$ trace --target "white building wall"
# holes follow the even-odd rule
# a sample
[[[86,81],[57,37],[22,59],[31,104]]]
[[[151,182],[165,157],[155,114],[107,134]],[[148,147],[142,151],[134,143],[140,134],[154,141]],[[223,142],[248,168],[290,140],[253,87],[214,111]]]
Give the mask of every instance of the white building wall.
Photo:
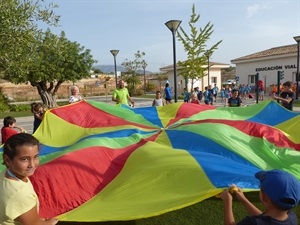
[[[297,64],[296,66],[297,58],[292,55],[291,56],[279,57],[271,57],[263,59],[257,60],[250,60],[243,62],[236,62],[236,76],[239,76],[239,84],[244,84],[255,85],[255,81],[251,83],[250,75],[259,74],[259,79],[264,81],[266,83],[265,86],[267,87],[273,84],[277,84],[277,71],[284,71],[284,79],[280,81],[283,83],[286,81],[291,81],[295,84],[296,80]]]
[[[194,87],[192,88],[199,87],[200,90],[204,91],[205,86],[208,86],[208,76],[204,76],[202,79],[198,80],[194,80],[193,86],[192,84],[192,80],[188,80],[188,84],[187,85],[188,91],[191,91],[192,86]],[[219,68],[211,68],[210,71],[210,85],[214,86],[213,78],[215,77],[218,88],[219,86],[219,91],[221,87],[221,69]],[[185,88],[185,79],[180,75],[178,75],[177,78],[177,94],[178,96],[182,94],[180,93],[183,93],[183,89]],[[168,80],[170,83],[170,87],[172,88],[173,94],[174,92],[174,75],[173,71],[169,71],[167,72]],[[227,66],[223,68],[227,68],[229,66]],[[202,81],[203,79],[203,83]],[[181,82],[182,80],[182,84]]]

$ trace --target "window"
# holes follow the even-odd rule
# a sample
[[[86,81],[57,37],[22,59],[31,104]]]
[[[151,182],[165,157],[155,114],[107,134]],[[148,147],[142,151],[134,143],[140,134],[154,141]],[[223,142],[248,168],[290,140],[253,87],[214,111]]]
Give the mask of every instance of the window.
[[[257,75],[253,74],[255,75],[248,75],[248,84],[255,84],[255,76]]]
[[[217,83],[217,77],[211,77],[211,83]]]

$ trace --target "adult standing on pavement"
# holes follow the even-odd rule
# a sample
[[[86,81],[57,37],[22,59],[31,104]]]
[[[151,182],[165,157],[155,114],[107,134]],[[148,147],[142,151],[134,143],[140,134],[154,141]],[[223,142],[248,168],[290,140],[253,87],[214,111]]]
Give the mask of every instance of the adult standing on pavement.
[[[69,98],[69,103],[74,103],[82,100],[83,99],[79,94],[79,89],[78,87],[74,85],[74,86],[71,87],[71,96]]]
[[[118,85],[118,86],[114,92],[113,91],[112,101],[115,101],[117,105],[126,104],[124,105],[129,105],[128,103],[128,99],[134,108],[134,102],[131,98],[129,94],[128,90],[125,86],[125,82],[123,80],[119,80]]]

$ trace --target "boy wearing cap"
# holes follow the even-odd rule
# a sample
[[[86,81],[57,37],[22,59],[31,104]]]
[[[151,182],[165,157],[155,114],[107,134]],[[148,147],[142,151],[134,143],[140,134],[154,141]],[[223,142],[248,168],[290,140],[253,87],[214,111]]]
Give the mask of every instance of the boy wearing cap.
[[[255,176],[260,182],[260,199],[265,208],[264,212],[261,211],[248,200],[240,189],[237,189],[237,191],[233,192],[228,189],[221,193],[221,197],[224,205],[224,225],[234,225],[236,224],[234,218],[232,208],[232,192],[236,197],[244,206],[250,215],[246,217],[236,225],[298,225],[295,213],[291,209],[298,205],[300,198],[300,182],[292,175],[284,171],[278,170],[271,170],[269,171],[262,171],[255,174]]]

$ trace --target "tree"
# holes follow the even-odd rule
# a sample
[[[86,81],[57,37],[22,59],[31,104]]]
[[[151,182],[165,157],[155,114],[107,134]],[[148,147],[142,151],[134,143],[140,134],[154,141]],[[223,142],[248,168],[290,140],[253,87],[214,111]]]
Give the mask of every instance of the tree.
[[[90,50],[86,50],[76,42],[72,42],[66,38],[64,31],[60,37],[51,33],[49,29],[45,32],[39,30],[36,21],[43,21],[50,25],[56,25],[58,21],[59,17],[55,16],[53,10],[56,6],[51,4],[42,9],[42,4],[43,0],[1,0],[0,5],[0,70],[4,72],[4,77],[15,84],[30,82],[31,85],[37,88],[39,94],[45,106],[51,108],[56,106],[56,101],[55,96],[61,84],[65,81],[76,81],[82,78],[89,76],[89,72],[95,62],[90,54]]]
[[[159,82],[159,87],[161,92],[163,89],[161,89],[162,85],[162,81],[163,82],[165,83],[168,79],[168,75],[165,73],[158,73],[160,74],[156,74],[156,78]]]
[[[127,72],[125,72],[129,75],[136,75],[138,70],[141,69],[145,62],[146,61],[142,59],[145,54],[145,53],[139,50],[134,54],[135,58],[133,61],[126,59],[125,60],[121,65],[126,68]]]
[[[36,50],[36,37],[41,34],[42,30],[38,29],[37,22],[44,22],[49,25],[58,25],[59,17],[54,14],[53,9],[57,7],[57,5],[51,3],[47,6],[42,0],[1,0],[0,5],[0,70],[4,72],[5,74],[10,73],[11,70],[18,71],[19,76],[28,73],[26,63],[31,63],[33,59],[31,56]]]
[[[180,60],[178,63],[178,73],[186,79],[192,79],[192,89],[193,87],[194,80],[200,79],[208,74],[206,72],[207,68],[208,60],[207,56],[211,56],[218,46],[223,40],[219,41],[208,49],[206,43],[210,38],[213,32],[213,25],[209,22],[204,28],[200,28],[198,34],[198,30],[196,27],[196,23],[200,20],[200,15],[196,15],[195,10],[195,5],[193,5],[191,18],[189,22],[189,26],[191,30],[190,37],[181,26],[177,34],[178,38],[183,44],[184,48],[187,53],[187,60],[182,62]]]
[[[140,79],[137,76],[137,74],[138,70],[142,68],[142,66],[147,64],[145,60],[143,60],[143,56],[145,56],[145,53],[139,50],[134,54],[135,58],[133,61],[126,59],[125,60],[121,65],[125,67],[127,72],[126,71],[127,76],[125,79],[128,85],[128,89],[131,94],[135,94],[136,90],[135,91],[135,87],[141,83]]]
[[[39,45],[39,49],[34,56],[35,61],[29,65],[27,76],[20,78],[15,74],[10,80],[17,78],[17,82],[29,81],[31,85],[37,88],[38,92],[41,97],[43,104],[51,108],[56,106],[56,94],[61,84],[66,81],[73,81],[73,83],[78,80],[90,76],[90,70],[96,61],[93,59],[89,49],[85,50],[78,42],[72,42],[65,37],[65,33],[63,31],[59,37],[48,30],[44,35],[44,36]]]
[[[93,68],[94,73],[97,74],[104,73],[98,68]]]

